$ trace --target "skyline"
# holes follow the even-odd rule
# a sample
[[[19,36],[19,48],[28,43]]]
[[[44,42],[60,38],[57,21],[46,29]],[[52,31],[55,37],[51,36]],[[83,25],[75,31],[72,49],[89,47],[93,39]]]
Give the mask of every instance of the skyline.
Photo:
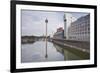
[[[21,10],[21,20],[22,30],[21,28],[22,32],[22,36],[31,35],[37,36],[41,36],[45,35],[45,24],[46,26],[45,21],[46,17],[48,20],[48,25],[47,23],[48,29],[48,37],[49,35],[52,36],[54,35],[52,34],[56,32],[57,28],[62,27],[64,28],[64,19],[63,21],[64,17],[63,19],[64,13],[66,14],[67,21],[68,19],[70,23],[70,21],[76,21],[74,20],[76,20],[81,17],[86,15],[89,13],[83,13],[77,12],[79,13],[75,12],[58,12],[42,11],[38,11],[26,10]],[[70,17],[73,17],[73,19],[71,20],[70,19]],[[71,24],[67,24],[69,25]]]

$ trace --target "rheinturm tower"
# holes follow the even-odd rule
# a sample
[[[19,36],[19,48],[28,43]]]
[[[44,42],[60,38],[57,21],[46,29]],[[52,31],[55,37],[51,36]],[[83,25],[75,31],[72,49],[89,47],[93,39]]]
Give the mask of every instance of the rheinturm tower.
[[[64,20],[64,37],[66,40],[67,36],[66,38],[67,32],[67,22],[66,24],[67,21],[65,13],[64,14],[64,18],[63,16]]]

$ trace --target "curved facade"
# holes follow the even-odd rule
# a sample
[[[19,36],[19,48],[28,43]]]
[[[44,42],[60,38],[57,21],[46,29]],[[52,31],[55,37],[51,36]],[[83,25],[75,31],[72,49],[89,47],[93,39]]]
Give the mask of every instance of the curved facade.
[[[81,41],[90,41],[90,15],[85,15],[87,16],[84,16],[78,19],[72,23],[71,24],[71,25],[68,29],[68,34],[69,32],[68,36],[69,36],[68,40],[72,40]]]

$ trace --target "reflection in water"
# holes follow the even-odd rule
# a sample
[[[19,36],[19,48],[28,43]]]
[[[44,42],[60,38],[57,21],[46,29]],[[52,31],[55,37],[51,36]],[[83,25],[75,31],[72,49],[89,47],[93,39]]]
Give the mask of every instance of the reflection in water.
[[[57,45],[52,43],[53,42],[48,42],[47,45],[47,51],[46,53],[45,41],[38,41],[30,44],[22,44],[21,58],[21,62],[23,63],[28,62],[37,62],[52,61],[56,61],[71,60],[80,60],[81,59],[82,61],[82,56],[80,56],[80,53],[78,54],[73,53],[70,51],[67,50],[70,49],[69,47],[68,49],[63,47],[63,48]],[[48,57],[46,59],[45,56],[47,52]],[[85,59],[84,57],[83,59]]]
[[[56,47],[57,51],[58,51],[64,55],[64,60],[77,60],[82,59],[82,58],[71,52],[66,49],[62,48],[59,46],[57,45],[53,45]]]
[[[47,61],[60,61],[64,60],[64,56],[59,52],[58,52],[51,42],[48,42],[47,44],[47,48],[48,46],[47,51],[48,56],[49,57],[45,58],[46,51],[45,46],[45,41],[38,41],[32,44],[22,44],[22,52],[21,50],[22,54],[21,60],[22,59],[21,61],[24,62],[40,62],[44,61],[42,62]]]

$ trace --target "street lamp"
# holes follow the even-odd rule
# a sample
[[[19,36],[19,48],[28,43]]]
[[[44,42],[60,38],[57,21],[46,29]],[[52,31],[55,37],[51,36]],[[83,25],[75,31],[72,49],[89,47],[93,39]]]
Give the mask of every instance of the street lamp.
[[[46,53],[45,58],[47,58],[48,57],[47,52],[47,25],[48,21],[47,17],[45,21],[46,25]]]

